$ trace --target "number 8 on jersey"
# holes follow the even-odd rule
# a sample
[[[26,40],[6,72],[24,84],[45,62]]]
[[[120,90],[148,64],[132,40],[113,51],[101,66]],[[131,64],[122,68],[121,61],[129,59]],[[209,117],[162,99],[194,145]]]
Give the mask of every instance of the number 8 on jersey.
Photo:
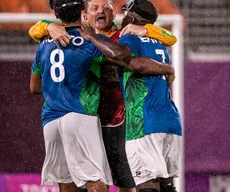
[[[64,80],[65,76],[65,69],[63,65],[62,65],[64,61],[64,53],[63,51],[59,49],[56,49],[52,51],[50,55],[50,62],[52,65],[50,69],[50,71],[51,77],[54,82],[60,82]],[[56,75],[56,71],[57,67],[59,71],[59,76]],[[55,60],[56,56],[58,56],[58,61]]]

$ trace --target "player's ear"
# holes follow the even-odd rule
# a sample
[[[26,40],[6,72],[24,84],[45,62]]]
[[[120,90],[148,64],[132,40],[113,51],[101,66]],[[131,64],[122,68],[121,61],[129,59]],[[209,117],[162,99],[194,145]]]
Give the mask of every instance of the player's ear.
[[[85,13],[83,16],[84,19],[87,24],[88,24],[88,15]]]
[[[133,16],[131,16],[131,23],[133,24],[137,24],[138,22],[138,20]]]

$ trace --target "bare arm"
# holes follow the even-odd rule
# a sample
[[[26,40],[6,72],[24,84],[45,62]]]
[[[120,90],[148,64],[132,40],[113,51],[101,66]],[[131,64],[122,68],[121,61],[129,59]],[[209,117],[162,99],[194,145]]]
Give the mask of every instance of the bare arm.
[[[32,94],[36,95],[37,94],[41,94],[42,92],[41,77],[41,76],[33,72],[31,72],[30,86],[30,90]]]
[[[131,59],[129,66],[131,69],[133,71],[137,73],[148,75],[155,75],[159,74],[161,75],[172,74],[174,73],[174,69],[172,66],[172,65],[161,63],[146,57],[135,57]]]
[[[110,40],[105,39],[96,34],[93,28],[91,27],[87,27],[83,29],[78,29],[78,30],[83,38],[90,41],[106,56],[113,59],[118,60],[125,61],[123,62],[129,63],[131,58],[131,51],[128,46],[124,45],[118,44]]]
[[[48,30],[49,34],[55,42],[58,47],[60,47],[60,44],[65,47],[70,43],[71,37],[66,31],[64,27],[59,24],[51,23],[47,26],[47,32]]]
[[[64,27],[59,24],[52,23],[52,22],[47,20],[43,20],[38,22],[30,28],[29,33],[29,34],[36,42],[40,42],[41,39],[48,35],[50,35],[57,45],[58,46],[60,46],[60,44],[63,46],[67,46],[70,42],[71,37],[66,31]]]
[[[89,40],[105,55],[108,57],[119,60],[124,61],[128,64],[131,58],[131,51],[128,47],[128,46],[123,45],[112,42],[114,41],[108,40],[107,40],[103,38],[98,35],[94,35],[96,36],[91,36]]]
[[[159,40],[162,43],[167,46],[171,46],[175,44],[177,42],[177,38],[173,35],[173,33],[163,28],[159,27],[155,25],[149,24],[144,25],[146,26],[140,26],[132,24],[128,24],[125,28],[123,28],[120,34],[120,37],[126,34],[131,34],[139,36],[147,36],[147,37]]]
[[[125,63],[126,62],[116,60],[109,58],[110,61],[118,65],[126,68],[133,72],[145,75],[166,75],[169,85],[171,85],[175,78],[175,74],[173,66],[168,64],[160,63],[149,58],[143,57],[136,57],[132,58],[129,64]]]

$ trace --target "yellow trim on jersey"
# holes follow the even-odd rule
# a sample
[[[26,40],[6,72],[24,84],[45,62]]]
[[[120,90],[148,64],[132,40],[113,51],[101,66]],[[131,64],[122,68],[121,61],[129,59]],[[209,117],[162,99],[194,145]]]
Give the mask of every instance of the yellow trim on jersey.
[[[39,43],[42,38],[50,34],[48,33],[47,29],[47,25],[48,27],[49,23],[42,21],[40,21],[38,22],[30,28],[29,33],[30,37],[35,40],[35,41]]]
[[[143,27],[147,29],[147,31],[146,36],[150,38],[153,38],[158,40],[162,43],[167,46],[171,46],[173,45],[177,42],[177,38],[172,34],[173,33],[163,28],[150,24],[147,24]]]

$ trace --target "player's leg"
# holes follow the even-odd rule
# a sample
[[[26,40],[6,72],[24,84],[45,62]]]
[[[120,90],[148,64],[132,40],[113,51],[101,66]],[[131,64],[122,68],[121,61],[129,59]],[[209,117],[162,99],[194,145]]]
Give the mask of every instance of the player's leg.
[[[138,188],[143,191],[149,189],[153,189],[151,190],[159,192],[160,188],[160,180],[158,177],[157,179],[153,179],[145,182],[138,185]]]
[[[132,176],[128,162],[125,149],[125,123],[115,127],[103,127],[102,129],[103,135],[103,139],[106,151],[109,164],[111,169],[113,180],[114,185],[118,186],[119,188],[119,192],[136,192],[135,187],[136,185]]]
[[[136,189],[134,188],[129,188],[131,189],[125,188],[121,188],[121,186],[118,190],[118,192],[136,192]]]
[[[44,130],[43,131],[44,135],[45,147],[46,154],[45,159],[43,166],[42,173],[42,184],[57,184],[58,182],[60,192],[77,192],[77,186],[74,184],[69,171],[65,156],[63,145],[60,134],[59,129],[61,125],[60,124],[60,119],[57,119],[50,122],[44,126]]]
[[[95,181],[97,182],[87,182],[87,192],[104,192],[108,191],[108,186],[104,185],[106,184],[100,181]]]
[[[139,192],[160,192],[160,191],[154,188],[143,188],[145,189],[140,189]]]
[[[162,153],[163,143],[163,138],[159,137],[160,138],[155,138],[154,134],[150,134],[138,139],[127,141],[126,142],[126,151],[133,178],[138,186],[139,190],[145,190],[150,189],[153,191],[159,191],[159,182],[158,178],[160,177],[167,178],[168,176],[167,169],[164,158]]]
[[[167,135],[164,141],[163,154],[166,164],[169,176],[168,178],[162,178],[160,184],[160,186],[161,192],[176,192],[176,189],[175,189],[173,180],[174,178],[179,176],[179,166],[180,148],[181,136],[176,135],[172,134],[167,134]]]
[[[106,155],[103,142],[102,135],[99,118],[97,117],[74,113],[70,113],[62,117],[62,134],[61,134],[67,162],[71,176],[77,186],[80,187],[86,185],[88,192],[107,192],[108,190],[107,185],[112,185],[112,179],[111,174]]]
[[[59,185],[59,191],[62,192],[79,192],[77,186],[76,187],[75,183],[68,183],[70,184],[62,183],[57,184]]]

